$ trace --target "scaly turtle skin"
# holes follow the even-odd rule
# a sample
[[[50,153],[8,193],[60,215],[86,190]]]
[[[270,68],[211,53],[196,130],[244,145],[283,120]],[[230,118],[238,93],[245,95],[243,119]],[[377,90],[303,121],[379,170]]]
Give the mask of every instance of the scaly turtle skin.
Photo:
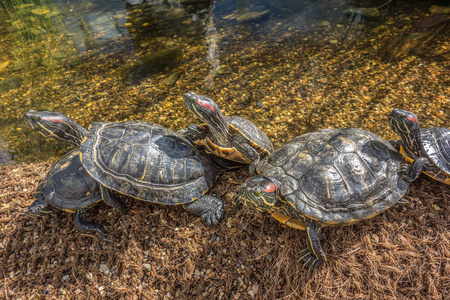
[[[427,175],[434,179],[446,184],[450,184],[450,129],[437,127],[427,128],[421,128],[417,116],[408,111],[399,109],[394,109],[391,113],[388,118],[391,129],[399,135],[401,140],[391,142],[408,161],[412,163],[414,168],[421,170]]]
[[[63,114],[52,112],[29,112],[34,118],[29,117],[31,123],[39,123],[33,127],[46,136],[55,137],[64,140],[68,135],[72,140],[80,142],[80,159],[85,169],[101,186],[144,201],[170,205],[182,204],[185,209],[194,214],[200,216],[210,225],[217,225],[224,214],[223,202],[215,196],[204,195],[214,182],[217,174],[210,159],[186,139],[172,131],[156,124],[136,121],[109,123],[92,123],[87,131]],[[57,134],[61,130],[65,135]]]
[[[319,239],[319,230],[325,226],[347,225],[375,216],[399,202],[409,189],[409,182],[403,179],[403,174],[411,175],[412,170],[409,165],[404,163],[400,154],[385,140],[372,133],[354,128],[344,129],[325,129],[299,136],[279,148],[270,156],[262,160],[257,167],[259,175],[246,179],[234,199],[260,211],[267,211],[280,222],[297,229],[306,230],[307,238],[307,248],[300,254],[305,267],[313,270],[327,260]]]
[[[101,200],[102,200],[99,185],[85,170],[80,160],[79,153],[79,149],[75,149],[64,156],[57,162],[52,167],[43,181],[37,188],[35,196],[36,199],[29,208],[29,212],[34,215],[42,215],[55,214],[64,211],[74,213],[74,222],[77,229],[84,231],[92,231],[97,233],[102,240],[109,241],[105,236],[105,230],[102,225],[94,222],[88,222],[86,219],[86,209]],[[112,197],[113,201],[116,198]]]
[[[272,143],[265,133],[249,120],[240,117],[230,116],[223,116],[217,104],[211,99],[205,96],[197,94],[192,91],[184,95],[184,102],[188,109],[196,115],[206,125],[192,125],[179,132],[192,142],[208,152],[222,158],[243,164],[250,164],[249,169],[253,174],[258,162],[263,158],[271,154],[274,150]]]

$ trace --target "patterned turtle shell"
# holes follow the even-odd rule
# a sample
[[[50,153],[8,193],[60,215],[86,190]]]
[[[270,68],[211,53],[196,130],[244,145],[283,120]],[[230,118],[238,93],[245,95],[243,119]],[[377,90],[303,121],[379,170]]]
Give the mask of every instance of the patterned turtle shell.
[[[245,138],[254,149],[259,153],[261,157],[265,157],[273,153],[274,149],[273,144],[264,132],[252,122],[244,118],[239,117],[235,116],[224,116],[225,120],[229,123],[230,129],[236,133],[240,134],[245,137]],[[241,154],[241,159],[245,160],[240,162],[249,163]]]
[[[56,163],[52,167],[47,176],[39,186],[37,192],[42,192],[45,198],[49,204],[65,211],[74,212],[78,209],[92,205],[102,199],[98,183],[86,172],[80,160],[79,149],[75,149],[68,153]]]
[[[108,188],[138,199],[156,203],[171,205],[188,203],[196,200],[204,194],[214,182],[216,176],[216,172],[210,159],[185,138],[166,128],[152,123],[136,121],[114,123],[106,123],[100,122],[91,124],[87,134],[80,148],[82,163],[91,176],[96,180]]]
[[[399,176],[399,167],[403,161],[401,155],[385,140],[372,133],[354,128],[344,129],[325,129],[303,135],[295,138],[275,151],[272,155],[262,160],[256,169],[261,175],[276,179],[281,182],[282,186],[281,192],[285,200],[304,215],[319,222],[324,226],[350,224],[356,221],[369,218],[387,209],[398,202],[408,192],[408,183]]]
[[[421,128],[420,131],[421,145],[422,151],[433,164],[427,166],[424,173],[433,178],[443,183],[450,184],[450,129],[438,127],[433,127],[431,128]],[[417,155],[406,151],[402,146],[400,150],[409,162],[413,162]]]

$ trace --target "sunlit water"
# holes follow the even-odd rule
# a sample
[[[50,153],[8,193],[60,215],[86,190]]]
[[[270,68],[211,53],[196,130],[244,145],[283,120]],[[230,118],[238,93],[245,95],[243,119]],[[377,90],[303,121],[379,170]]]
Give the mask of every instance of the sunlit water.
[[[320,1],[297,0],[259,1],[159,0],[132,5],[120,0],[72,1],[57,0],[52,3],[19,3],[0,10],[0,163],[43,160],[59,157],[68,150],[64,143],[43,138],[25,126],[21,116],[29,109],[62,111],[84,126],[96,121],[143,120],[158,123],[176,130],[196,121],[183,105],[182,94],[192,90],[214,98],[228,115],[238,115],[251,119],[267,133],[277,146],[304,132],[326,127],[360,127],[388,138],[395,138],[387,124],[386,115],[394,106],[413,110],[425,126],[449,126],[449,13],[436,14],[433,5],[445,8],[449,1]]]

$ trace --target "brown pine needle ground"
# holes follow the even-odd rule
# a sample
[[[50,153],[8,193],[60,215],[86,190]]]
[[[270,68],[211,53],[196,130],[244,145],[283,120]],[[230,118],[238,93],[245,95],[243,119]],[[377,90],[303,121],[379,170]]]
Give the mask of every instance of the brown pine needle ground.
[[[304,233],[287,227],[270,217],[235,205],[232,198],[241,181],[249,175],[246,171],[229,172],[220,177],[217,184],[211,191],[225,201],[227,216],[217,228],[210,228],[199,218],[189,214],[180,207],[164,206],[126,199],[128,210],[122,215],[102,203],[89,210],[89,218],[104,224],[113,243],[107,244],[96,237],[76,230],[72,220],[73,215],[66,213],[43,218],[30,216],[27,211],[38,183],[49,169],[49,163],[5,165],[0,169],[0,275],[3,281],[0,287],[0,299],[33,299],[62,297],[68,299],[84,299],[105,297],[115,299],[136,299],[145,297],[152,299],[399,299],[450,299],[450,187],[422,177],[412,185],[407,204],[399,205],[369,220],[347,227],[325,228],[321,238],[329,260],[310,276],[299,262],[299,253],[305,246]]]

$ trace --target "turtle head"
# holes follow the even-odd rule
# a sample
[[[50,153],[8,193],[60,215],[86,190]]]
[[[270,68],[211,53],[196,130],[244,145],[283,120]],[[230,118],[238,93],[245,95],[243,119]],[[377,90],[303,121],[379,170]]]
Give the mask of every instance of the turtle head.
[[[420,125],[418,119],[416,115],[408,111],[399,109],[394,109],[391,113],[388,118],[391,129],[395,132],[400,136],[409,135],[416,132],[420,130]]]
[[[189,92],[184,95],[184,102],[187,108],[199,118],[203,122],[209,125],[210,130],[211,130],[216,134],[219,139],[227,137],[229,126],[221,112],[219,107],[216,102],[209,98],[203,95],[200,95],[194,92]]]
[[[84,128],[79,125],[62,113],[49,111],[37,111],[31,110],[26,112],[24,116],[25,123],[31,128],[45,136],[65,141],[74,145],[79,146],[87,132]]]
[[[55,207],[51,206],[46,200],[42,192],[38,191],[35,196],[36,200],[32,203],[28,209],[29,213],[32,215],[39,216],[43,216],[51,214],[55,214],[60,212],[60,210]],[[38,189],[39,190],[39,186]]]
[[[246,180],[241,186],[237,193],[234,199],[239,203],[242,203],[247,206],[254,208],[259,211],[265,211],[269,210],[274,207],[277,201],[278,197],[280,193],[280,184],[277,180],[266,177],[259,175],[257,175]]]

